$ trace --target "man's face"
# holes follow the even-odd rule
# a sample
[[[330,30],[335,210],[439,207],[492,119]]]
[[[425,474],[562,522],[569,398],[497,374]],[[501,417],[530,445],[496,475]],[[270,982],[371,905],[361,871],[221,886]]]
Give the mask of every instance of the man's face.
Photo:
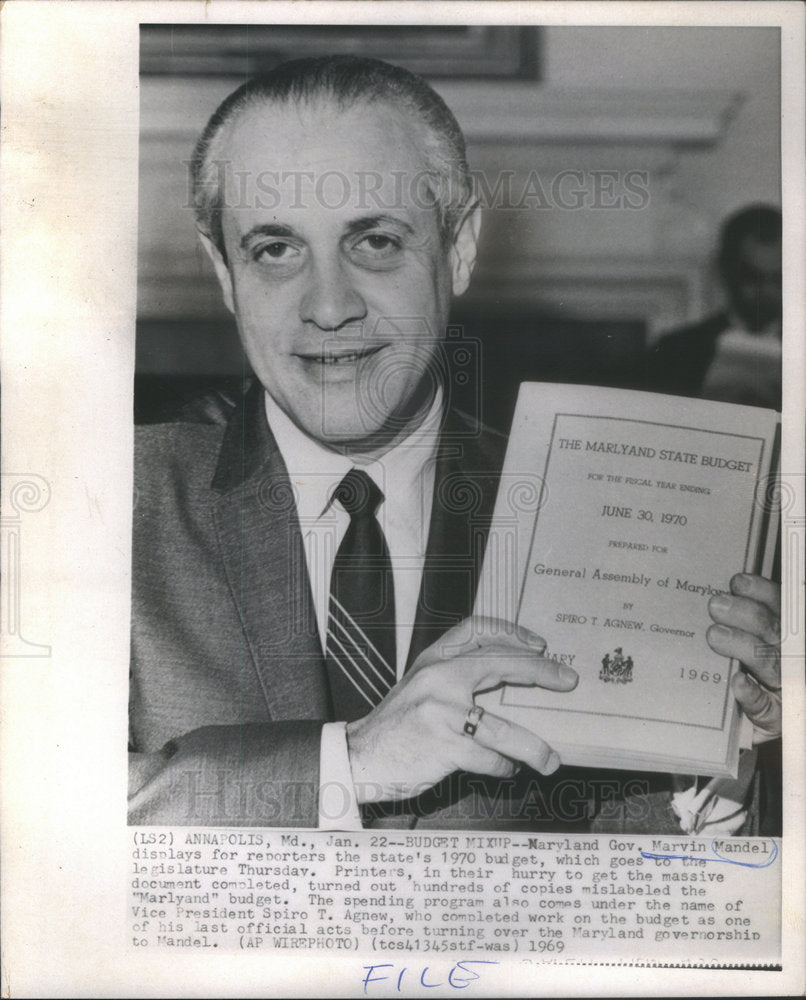
[[[758,332],[774,321],[780,319],[782,307],[781,262],[781,242],[777,241],[766,243],[747,235],[741,242],[735,262],[725,275],[725,279],[733,308],[749,331]]]
[[[389,446],[393,438],[421,419],[433,396],[435,354],[444,332],[452,292],[459,293],[466,287],[473,266],[477,220],[468,221],[449,247],[441,239],[437,211],[424,180],[425,165],[419,150],[421,134],[417,124],[391,106],[360,104],[342,111],[325,100],[313,104],[261,105],[245,111],[229,129],[222,223],[227,262],[208,244],[228,306],[236,317],[243,346],[256,375],[279,406],[309,436],[337,450],[372,452]]]

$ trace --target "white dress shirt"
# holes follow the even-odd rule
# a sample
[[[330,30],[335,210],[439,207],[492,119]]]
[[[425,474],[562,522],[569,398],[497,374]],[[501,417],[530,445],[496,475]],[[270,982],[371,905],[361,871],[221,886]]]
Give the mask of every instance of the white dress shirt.
[[[434,464],[442,417],[442,396],[438,393],[425,419],[416,430],[379,459],[370,460],[331,451],[302,432],[266,392],[265,405],[267,419],[287,469],[293,490],[303,541],[321,644],[325,650],[330,590],[330,577],[338,548],[351,519],[339,502],[331,499],[335,488],[350,469],[357,466],[369,475],[385,496],[375,513],[388,545],[393,572],[395,601],[397,672],[398,680],[404,672],[413,630],[428,539],[435,471]],[[345,722],[324,725],[320,753],[319,828],[360,829],[361,825],[347,751]]]
[[[779,409],[780,404],[782,377],[782,345],[780,324],[774,322],[762,331],[754,332],[747,331],[738,321],[732,321],[730,326],[717,337],[714,356],[706,373],[700,395],[704,398]]]

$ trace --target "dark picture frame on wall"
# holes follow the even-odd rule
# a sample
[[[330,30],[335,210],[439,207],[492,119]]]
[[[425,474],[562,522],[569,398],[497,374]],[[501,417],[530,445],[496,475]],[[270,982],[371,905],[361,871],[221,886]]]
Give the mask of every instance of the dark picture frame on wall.
[[[289,59],[324,54],[363,54],[371,37],[373,54],[430,78],[453,78],[501,80],[540,80],[539,27],[417,25],[365,26],[324,25],[320,26],[248,25],[219,26],[212,33],[206,25],[152,25],[141,26],[141,73],[151,75],[185,75],[226,76],[264,72]]]

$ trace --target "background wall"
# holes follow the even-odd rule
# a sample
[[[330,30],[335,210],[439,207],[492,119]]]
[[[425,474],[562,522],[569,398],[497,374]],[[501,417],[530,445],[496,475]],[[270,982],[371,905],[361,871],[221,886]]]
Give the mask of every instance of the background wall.
[[[546,28],[542,29],[545,83],[552,86],[625,86],[645,88],[649,91],[722,90],[741,95],[741,103],[720,142],[705,150],[681,150],[677,187],[693,204],[717,219],[751,201],[780,201],[780,89],[779,30],[774,28]]]
[[[478,267],[470,292],[457,304],[453,318],[464,336],[479,342],[488,389],[487,419],[505,424],[513,383],[519,378],[640,386],[643,350],[660,332],[709,312],[721,299],[711,264],[719,224],[726,214],[752,201],[780,202],[780,109],[779,32],[774,28],[595,28],[551,27],[535,30],[538,79],[458,78],[433,80],[466,131],[471,166],[483,180],[481,195],[487,203]],[[242,81],[229,60],[224,75],[193,73],[193,60],[182,59],[182,36],[178,33],[157,74],[144,58],[141,80],[141,170],[138,293],[138,406],[147,420],[167,384],[170,393],[183,379],[188,389],[211,376],[238,375],[242,366],[231,319],[222,306],[211,270],[196,244],[187,192],[187,162],[196,136],[220,100]],[[360,46],[365,55],[376,54],[371,39]]]

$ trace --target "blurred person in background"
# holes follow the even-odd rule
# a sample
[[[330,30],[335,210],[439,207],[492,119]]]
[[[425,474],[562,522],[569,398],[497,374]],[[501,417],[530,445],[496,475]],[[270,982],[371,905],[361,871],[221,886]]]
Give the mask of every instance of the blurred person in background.
[[[725,309],[697,323],[666,334],[650,349],[647,365],[649,388],[661,392],[781,409],[782,219],[779,209],[760,204],[747,207],[730,216],[722,226],[717,262],[727,301]]]

